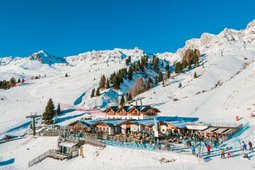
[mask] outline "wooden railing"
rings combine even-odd
[[[66,136],[65,139],[78,142],[82,142],[87,143],[92,145],[101,147],[105,147],[105,144],[103,142],[96,138],[86,135],[83,137],[78,137],[70,136]]]
[[[30,161],[29,160],[28,167],[30,167],[44,160],[45,159],[51,154],[57,152],[54,150],[50,150],[42,154]]]

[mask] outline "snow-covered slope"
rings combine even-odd
[[[243,117],[242,122],[249,121],[250,113],[255,113],[255,92],[253,88],[255,84],[255,20],[248,24],[246,29],[240,31],[229,29],[225,29],[217,35],[205,33],[198,39],[192,39],[187,41],[185,46],[181,48],[175,53],[168,52],[155,54],[159,58],[168,62],[171,66],[176,62],[181,60],[184,54],[187,49],[199,49],[203,55],[200,58],[200,66],[179,74],[172,73],[171,78],[165,81],[165,87],[161,83],[136,97],[144,97],[143,104],[151,104],[159,109],[162,115],[181,115],[196,116],[205,121],[212,121],[231,122],[235,121],[235,116]],[[113,89],[101,91],[102,95],[99,97],[90,98],[91,90],[98,86],[100,78],[103,74],[109,77],[113,72],[126,67],[125,60],[129,55],[134,63],[147,53],[136,47],[135,49],[118,49],[86,52],[75,56],[70,56],[63,59],[47,54],[43,50],[24,58],[18,57],[10,57],[0,58],[0,80],[8,80],[12,77],[19,78],[23,78],[28,80],[23,85],[12,88],[8,90],[0,90],[0,137],[8,134],[15,135],[19,135],[27,130],[29,123],[25,116],[35,112],[39,114],[42,114],[48,99],[52,98],[55,104],[60,103],[65,111],[65,113],[59,117],[59,123],[64,124],[74,120],[79,119],[85,114],[81,111],[73,111],[69,109],[75,107],[93,108],[96,106],[105,106],[116,103],[120,95],[127,92],[134,81],[124,81],[119,92]],[[42,75],[41,79],[30,80],[30,76],[37,76]],[[194,79],[194,72],[198,73],[198,78]],[[137,74],[134,77],[144,76],[141,74]],[[156,74],[150,70],[147,70],[152,74]],[[181,82],[182,88],[178,87]],[[68,77],[64,77],[67,72]]]
[[[198,39],[192,39],[187,41],[185,46],[174,53],[168,53],[155,54],[163,60],[169,61],[170,65],[181,60],[186,49],[193,48],[199,49],[203,55],[200,59],[201,66],[178,75],[172,74],[173,78],[166,80],[165,87],[159,85],[140,95],[145,97],[144,102],[147,104],[152,104],[160,109],[164,115],[195,115],[205,119],[210,115],[217,119],[233,117],[237,114],[246,114],[254,109],[252,101],[253,93],[250,92],[249,100],[246,100],[247,105],[241,104],[239,105],[236,98],[229,100],[234,93],[241,93],[245,99],[244,91],[249,88],[253,82],[254,64],[255,42],[254,44],[255,34],[255,21],[249,23],[246,29],[239,31],[230,29],[226,29],[217,35],[208,34],[204,34]],[[70,56],[63,59],[50,55],[43,51],[40,51],[24,58],[16,57],[6,57],[0,59],[0,79],[21,78],[27,78],[34,76],[41,75],[42,79],[29,81],[23,85],[4,91],[2,89],[0,94],[3,99],[0,103],[1,109],[0,114],[5,115],[3,121],[19,117],[23,117],[27,114],[34,112],[42,113],[47,100],[51,97],[57,103],[83,106],[87,108],[91,108],[97,106],[105,106],[111,103],[116,103],[118,96],[128,91],[133,82],[125,82],[121,87],[121,91],[112,90],[108,91],[102,91],[103,95],[91,99],[90,96],[92,89],[98,86],[99,80],[102,74],[106,75],[107,77],[115,71],[125,67],[125,60],[129,55],[134,63],[146,54],[144,51],[138,48],[132,49],[115,49],[111,50],[92,51],[80,54],[76,56]],[[193,77],[195,71],[199,76],[196,80]],[[70,77],[63,77],[67,72]],[[182,87],[177,88],[181,81]],[[142,76],[138,74],[134,77]],[[2,127],[0,133],[4,131]],[[243,86],[249,86],[244,89]],[[218,103],[215,107],[215,102]],[[7,129],[11,127],[6,126]]]

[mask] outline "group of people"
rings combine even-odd
[[[241,151],[243,151],[243,158],[249,158],[247,151],[253,151],[253,145],[251,141],[248,142],[248,146],[244,141],[242,141],[241,146]],[[230,148],[226,147],[228,148],[221,148],[220,151],[220,155],[222,159],[231,158],[232,156],[230,152]],[[194,144],[188,143],[187,142],[188,147],[189,145],[191,149],[193,155],[196,155],[196,148]],[[206,145],[205,146],[207,150],[207,155],[210,155],[211,153],[211,147],[212,149],[211,145],[208,144]],[[227,152],[227,156],[226,154]]]
[[[223,147],[221,150],[220,148],[220,154],[222,159],[229,158],[233,157],[232,156],[229,150],[229,148],[225,149],[228,151],[227,154],[227,158],[225,155],[225,150]]]
[[[249,150],[250,151],[254,150],[253,149],[253,145],[251,141],[248,142],[249,149],[247,148],[247,144],[243,141],[242,140],[241,149],[243,153],[243,158],[249,158],[247,151]]]

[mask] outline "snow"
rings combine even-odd
[[[171,65],[181,59],[186,49],[197,48],[204,54],[200,59],[203,64],[184,73],[178,75],[172,74],[173,78],[166,81],[164,88],[161,84],[136,97],[145,97],[142,104],[151,105],[159,109],[161,115],[199,117],[200,121],[216,123],[221,122],[234,123],[236,115],[241,118],[240,123],[250,123],[250,128],[241,135],[230,141],[228,145],[239,146],[238,140],[255,141],[254,126],[254,118],[250,118],[250,114],[255,112],[255,80],[255,41],[255,33],[254,20],[244,30],[238,31],[230,29],[225,29],[217,35],[205,33],[200,38],[188,40],[183,48],[179,49],[176,53],[165,52],[156,54],[159,58],[167,60]],[[91,90],[98,86],[100,78],[103,74],[109,77],[113,72],[125,67],[125,58],[130,55],[133,63],[146,54],[140,48],[130,49],[117,49],[93,51],[67,57],[63,60],[48,54],[43,50],[26,57],[10,57],[0,58],[0,80],[8,80],[12,77],[26,79],[25,84],[6,90],[0,90],[0,139],[5,135],[22,135],[28,131],[30,121],[24,117],[33,113],[42,114],[49,98],[52,98],[55,106],[60,102],[63,112],[57,119],[59,125],[66,125],[85,116],[87,112],[73,109],[77,107],[91,109],[95,107],[105,107],[117,103],[120,96],[128,91],[134,81],[124,81],[119,92],[113,89],[102,91],[101,97],[90,98]],[[45,160],[30,169],[43,169],[49,165],[57,169],[153,169],[157,168],[164,169],[252,169],[255,165],[253,156],[250,161],[240,159],[241,155],[230,159],[222,160],[218,157],[214,157],[206,163],[192,156],[179,153],[154,152],[111,147],[107,147],[103,150],[87,145],[84,147],[85,158],[77,158],[67,161],[58,161],[51,159]],[[16,159],[8,168],[26,169],[28,161],[48,150],[56,147],[58,139],[43,137],[33,138],[29,137],[11,142],[0,144],[1,161]],[[163,164],[159,162],[160,158],[175,159],[174,162]],[[30,80],[31,76],[37,76],[41,75],[40,79]],[[147,74],[156,75],[152,70],[146,70]],[[196,71],[198,78],[192,77]],[[136,74],[136,79],[143,74]],[[177,88],[181,81],[182,87]],[[38,55],[40,59],[34,59]],[[65,77],[66,72],[69,76]]]

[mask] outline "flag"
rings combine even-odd
[[[158,128],[158,123],[155,115],[154,118],[154,130],[157,130]]]
[[[158,123],[155,115],[154,120],[154,137],[158,137]]]

